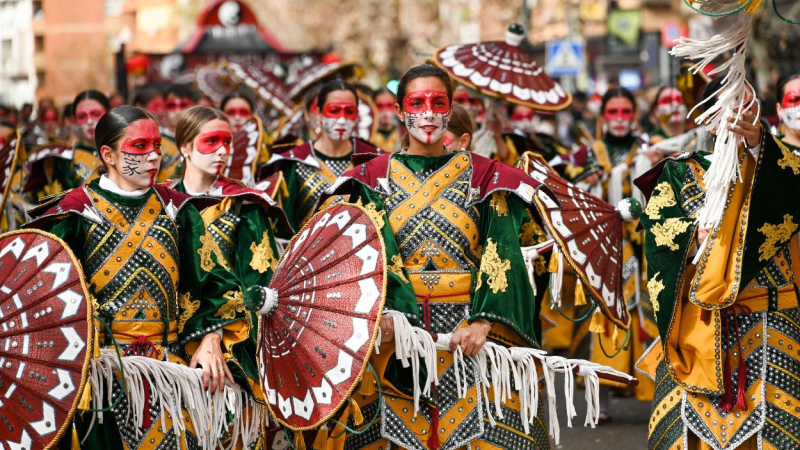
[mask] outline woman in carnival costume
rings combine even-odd
[[[268,286],[277,265],[278,255],[273,233],[273,220],[287,223],[284,214],[271,198],[264,192],[248,188],[240,182],[222,176],[231,154],[232,137],[230,121],[221,110],[196,105],[180,114],[176,127],[176,142],[184,159],[184,174],[181,180],[170,185],[176,191],[194,196],[214,197],[220,202],[199,211],[208,233],[204,239],[212,238],[208,243],[210,249],[218,249],[217,258],[222,268],[234,275],[240,290],[220,304],[214,316],[220,318],[233,318],[245,312],[241,294],[253,285]],[[238,329],[226,329],[222,341],[228,363],[240,368],[236,381],[249,387],[252,394],[262,399],[255,359],[255,345],[258,332],[255,318],[248,316],[248,320],[240,323]]]
[[[329,82],[323,85],[318,95],[317,108],[319,112],[318,127],[314,132],[318,138],[282,152],[276,150],[267,164],[267,172],[281,171],[287,187],[287,196],[282,199],[282,205],[288,217],[289,223],[293,229],[300,229],[310,218],[318,201],[324,192],[339,176],[352,167],[351,155],[365,153],[378,153],[379,149],[353,136],[358,116],[358,98],[355,88],[349,84],[339,80]],[[286,231],[281,230],[281,237],[292,237]]]
[[[123,105],[109,112],[101,118],[96,127],[96,140],[106,173],[83,186],[60,194],[30,212],[33,220],[25,226],[49,231],[65,241],[79,259],[96,305],[100,331],[99,346],[114,348],[122,355],[143,356],[153,360],[146,365],[152,369],[163,363],[202,367],[202,386],[212,392],[222,392],[226,383],[243,377],[239,365],[226,362],[221,345],[223,337],[243,328],[249,317],[242,311],[220,318],[218,310],[240,291],[224,268],[215,243],[208,240],[205,224],[189,196],[155,184],[161,157],[161,139],[156,122],[145,110]],[[128,390],[132,379],[139,379],[144,388],[143,411],[136,411],[122,384],[119,371],[99,375],[99,384],[112,386],[101,401],[106,408],[105,419],[100,423],[95,415],[100,407],[95,397],[95,410],[76,415],[75,428],[84,448],[170,448],[174,449],[197,448],[202,437],[219,432],[189,419],[191,414],[183,409],[183,417],[168,415],[162,401],[177,392],[165,392],[143,380],[145,373],[131,374],[131,366],[126,366]],[[176,434],[173,420],[185,421],[185,431]],[[85,392],[97,391],[99,387],[92,384]],[[61,445],[69,446],[69,439],[62,439]],[[179,386],[183,380],[167,380]]]
[[[785,145],[795,151],[800,150],[800,74],[795,74],[780,81],[777,88],[778,102],[776,107],[783,126],[782,141]]]
[[[697,223],[712,192],[705,180],[722,155],[701,150],[667,158],[635,182],[651,200],[641,219],[646,235],[645,246],[648,263],[648,289],[657,320],[660,338],[638,365],[657,382],[649,433],[649,449],[795,449],[800,439],[798,428],[798,378],[800,339],[798,295],[793,269],[798,263],[798,237],[800,155],[762,128],[755,108],[744,108],[739,121],[733,116],[707,128],[713,136],[729,130],[740,178],[728,187],[719,224],[709,229]],[[705,87],[706,97],[717,101],[726,88],[722,76]],[[780,113],[789,126],[793,98],[783,100]],[[714,148],[716,136],[707,148]],[[791,82],[783,92],[791,92]]]
[[[440,376],[438,386],[419,399],[419,413],[415,413],[414,373],[395,359],[395,320],[410,322],[433,333],[453,333],[450,348],[460,348],[466,356],[477,354],[488,340],[508,346],[539,348],[535,335],[536,307],[518,237],[533,190],[531,178],[510,166],[464,151],[450,151],[442,144],[453,109],[451,81],[445,71],[430,65],[420,65],[409,70],[399,82],[396,113],[408,129],[410,144],[397,153],[376,156],[345,173],[328,192],[328,196],[351,194],[351,200],[373,205],[384,219],[383,232],[389,264],[386,307],[381,326],[381,344],[372,359],[382,396],[376,392],[376,380],[365,379],[346,410],[318,434],[313,448],[375,449],[393,446],[415,449],[497,448],[533,449],[550,448],[542,415],[533,418],[527,434],[523,429],[519,399],[514,392],[501,404],[502,418],[482,398],[476,381],[481,369],[469,362],[460,379],[467,385],[463,396],[458,391],[453,351],[436,351],[435,358]],[[376,420],[359,427],[352,417]],[[491,387],[487,398],[495,398]]]

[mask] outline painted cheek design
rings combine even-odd
[[[793,130],[800,130],[800,103],[796,106],[785,108],[781,110],[781,114],[782,122],[789,128]]]
[[[196,149],[202,154],[209,154],[217,152],[223,146],[228,154],[231,152],[232,133],[226,131],[214,131],[202,134],[196,139],[195,144]]]
[[[410,134],[420,141],[429,144],[437,141],[442,138],[447,128],[449,118],[447,113],[434,113],[429,110],[419,114],[410,113],[406,112],[406,126]]]
[[[446,92],[431,90],[409,92],[404,99],[403,109],[406,113],[419,114],[428,111],[439,114],[445,114],[449,112],[450,106],[450,101]]]
[[[326,103],[322,110],[323,117],[330,118],[340,118],[342,117],[349,120],[355,120],[358,115],[358,107],[353,103]]]
[[[782,100],[781,105],[782,108],[789,108],[793,107],[800,106],[800,90],[793,90],[791,91],[787,91]]]

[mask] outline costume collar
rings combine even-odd
[[[121,188],[106,175],[102,175],[99,180],[99,186],[103,189],[107,191],[111,192],[117,195],[125,197],[140,197],[146,194],[150,189],[150,188],[143,189],[134,191],[126,191]]]

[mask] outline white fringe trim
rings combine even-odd
[[[129,418],[136,427],[137,436],[142,437],[143,410],[145,402],[144,381],[149,382],[151,398],[161,406],[160,422],[162,427],[166,430],[166,414],[171,415],[173,431],[180,437],[186,429],[186,423],[182,418],[187,414],[201,446],[208,449],[222,448],[228,450],[236,447],[240,440],[245,448],[257,440],[259,432],[259,406],[249,394],[238,386],[226,384],[224,391],[211,394],[203,388],[202,369],[192,369],[184,365],[137,356],[121,357],[125,378],[124,390],[129,403]],[[100,409],[113,403],[112,392],[116,376],[114,371],[119,371],[119,359],[114,349],[102,349],[100,358],[92,360],[89,376],[93,409]],[[104,420],[104,412],[95,412],[92,417],[90,430],[96,420],[102,424]],[[219,439],[229,432],[231,439],[226,445]],[[227,412],[233,413],[235,419],[228,424]]]
[[[698,61],[690,70],[697,74],[720,55],[729,52],[733,52],[729,60],[711,72],[711,75],[726,72],[722,87],[715,93],[718,100],[696,119],[696,123],[701,126],[705,124],[711,129],[716,129],[717,133],[714,150],[715,159],[704,176],[706,191],[706,199],[704,207],[699,211],[697,217],[701,227],[711,229],[718,225],[722,218],[729,186],[742,180],[738,159],[738,148],[743,139],[728,130],[728,119],[732,117],[739,120],[743,111],[749,109],[755,104],[759,108],[756,125],[760,115],[760,108],[753,87],[746,79],[746,46],[752,26],[752,15],[744,11],[739,11],[735,24],[726,30],[708,39],[697,39],[681,38],[671,52],[675,56]],[[704,0],[696,4],[710,11],[722,10],[739,3]],[[701,105],[715,98],[710,96],[706,101],[700,103],[691,111],[690,115]],[[748,92],[751,100],[746,103],[745,96]]]
[[[588,406],[584,425],[595,427],[599,414],[599,374],[615,375],[630,380],[635,379],[630,375],[593,362],[548,355],[544,350],[521,347],[507,348],[492,342],[487,342],[476,356],[464,357],[460,347],[453,352],[455,368],[457,393],[464,399],[468,391],[465,358],[471,359],[478,371],[477,383],[486,403],[487,418],[492,426],[496,424],[491,411],[491,401],[498,417],[503,418],[502,403],[510,398],[515,389],[520,399],[520,408],[524,431],[530,434],[530,426],[536,419],[538,413],[539,391],[538,381],[544,381],[547,396],[550,435],[558,445],[560,438],[560,429],[556,409],[555,373],[564,373],[564,392],[567,404],[567,426],[572,428],[572,418],[578,415],[574,406],[574,376],[582,376],[585,381],[585,400]],[[394,323],[396,356],[406,368],[410,366],[418,374],[421,357],[428,374],[424,391],[419,385],[418,377],[414,377],[414,398],[415,416],[418,411],[420,391],[426,396],[431,382],[438,382],[436,350],[450,350],[451,334],[439,334],[435,343],[429,333],[411,325],[403,314],[395,311],[384,311],[384,317],[392,317]],[[494,395],[491,400],[488,395],[489,386],[494,388]],[[577,374],[572,371],[575,367],[579,368]]]

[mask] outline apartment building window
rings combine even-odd
[[[36,53],[40,53],[44,51],[44,37],[42,36],[35,36],[34,41],[35,46],[34,50]]]
[[[35,0],[32,2],[33,18],[34,20],[43,18],[44,14],[43,8],[41,0]]]
[[[37,74],[36,72],[38,86],[41,87],[45,85],[45,72],[43,71],[37,71]]]

